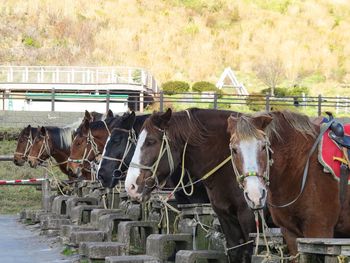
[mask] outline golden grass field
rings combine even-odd
[[[191,83],[202,80],[216,82],[225,67],[230,66],[236,71],[239,79],[252,92],[267,87],[257,78],[256,70],[267,62],[280,61],[284,74],[279,85],[287,87],[298,84],[309,87],[312,94],[333,95],[350,95],[349,87],[339,88],[344,84],[350,83],[350,5],[347,0],[210,0],[95,0],[90,1],[80,0],[73,1],[69,0],[56,1],[52,0],[5,0],[0,2],[1,25],[0,54],[1,64],[42,65],[95,65],[99,66],[118,65],[140,66],[149,69],[160,83],[170,80],[184,80]]]

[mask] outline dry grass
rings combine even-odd
[[[237,71],[250,91],[265,87],[255,78],[254,67],[266,59],[277,58],[282,61],[286,74],[285,85],[301,84],[303,79],[315,74],[323,76],[325,85],[316,89],[316,93],[328,93],[327,89],[336,88],[340,82],[350,82],[350,34],[350,7],[345,0],[292,0],[240,0],[236,1],[226,0],[165,0],[161,1],[149,0],[90,1],[78,0],[74,1],[32,0],[5,0],[0,3],[1,21],[0,59],[2,63],[23,64],[98,65],[123,65],[142,66],[151,70],[159,82],[175,79],[186,80],[192,82],[200,80],[216,81],[224,68],[229,65]],[[316,83],[307,83],[312,87]]]

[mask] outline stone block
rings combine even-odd
[[[99,203],[98,199],[91,197],[80,197],[72,196],[66,201],[67,207],[67,213],[70,217],[71,215],[71,210],[75,207],[79,205],[95,205],[95,206],[99,205]]]
[[[60,231],[60,238],[61,244],[69,244],[70,240],[70,237],[72,232],[85,231],[89,231],[98,230],[90,226],[86,226],[68,225],[62,225]]]
[[[116,256],[125,255],[124,250],[125,244],[117,242],[81,242],[79,246],[79,254],[84,257],[86,258],[93,259],[105,259],[105,257],[112,256]]]
[[[158,226],[158,222],[146,221],[126,221],[118,223],[118,241],[124,243],[125,243],[126,254],[144,254],[146,251],[146,240],[149,235],[154,234],[158,234],[159,232]]]
[[[52,203],[52,213],[54,213],[58,215],[66,215],[67,213],[66,201],[71,197],[67,196],[58,196],[56,197],[55,197]]]
[[[81,242],[101,242],[105,240],[106,233],[102,231],[98,231],[96,230],[94,231],[77,231],[71,232],[71,234],[69,240],[69,245],[77,247]]]
[[[146,254],[160,259],[161,262],[171,261],[175,261],[175,256],[178,251],[183,250],[192,250],[192,235],[186,234],[152,234],[147,238],[146,249],[147,253]]]
[[[211,262],[211,263],[215,262],[222,263],[226,263],[228,262],[227,257],[224,252],[217,251],[213,250],[181,250],[176,253],[176,256],[175,263],[193,263],[197,262],[197,260],[201,259],[201,260],[205,259],[207,262]]]
[[[100,206],[96,205],[87,205],[83,204],[85,205],[79,205],[72,208],[71,207],[70,213],[70,217],[72,221],[72,223],[80,225],[90,223],[91,219],[91,212],[93,209],[100,208]]]
[[[117,213],[121,214],[125,214],[125,212],[120,209],[112,209],[96,208],[91,211],[91,225],[97,228],[99,225],[99,220],[101,216],[108,214],[117,214]]]
[[[147,255],[131,255],[129,256],[122,256],[106,257],[105,260],[106,263],[160,263],[161,261],[157,258]]]
[[[130,221],[130,217],[128,215],[119,213],[115,213],[111,214],[107,214],[100,217],[99,222],[99,230],[106,232],[106,241],[117,241],[118,239],[118,226],[119,222],[126,221]]]

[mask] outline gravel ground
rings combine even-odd
[[[12,263],[39,263],[43,262],[58,263],[66,263],[75,262],[74,257],[68,257],[61,254],[63,248],[59,243],[56,238],[49,238],[39,235],[39,225],[34,225],[28,226],[18,222],[18,216],[14,215],[0,215],[0,262]]]

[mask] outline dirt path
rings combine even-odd
[[[69,263],[74,261],[61,254],[62,246],[53,238],[48,238],[44,236],[40,236],[39,233],[38,225],[30,226],[26,226],[18,222],[17,221],[18,216],[12,215],[0,215],[0,262],[12,263],[39,263],[43,262],[60,263]]]

